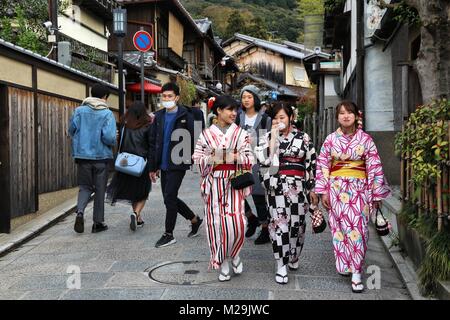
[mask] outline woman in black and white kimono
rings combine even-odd
[[[284,284],[288,282],[287,265],[292,270],[298,269],[299,263],[299,256],[303,248],[305,228],[306,227],[305,216],[309,209],[310,202],[317,203],[317,197],[311,191],[314,187],[316,153],[310,137],[305,133],[297,129],[293,124],[294,118],[292,109],[279,103],[272,109],[272,130],[260,139],[260,145],[255,148],[255,155],[261,165],[260,174],[266,193],[270,215],[269,232],[273,247],[274,256],[277,263],[277,269],[275,279],[277,283]]]

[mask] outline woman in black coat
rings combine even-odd
[[[131,204],[133,211],[131,218],[130,226],[131,230],[135,231],[137,226],[143,226],[144,222],[140,214],[144,207],[150,191],[151,191],[151,181],[149,177],[149,164],[140,177],[136,177],[116,171],[107,191],[108,197],[113,203],[119,200],[124,200]],[[118,152],[125,152],[137,155],[148,159],[150,134],[150,127],[152,122],[152,118],[147,112],[145,105],[141,102],[134,102],[128,110],[122,122],[121,141]]]

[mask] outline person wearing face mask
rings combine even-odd
[[[351,282],[352,292],[359,293],[365,289],[361,279],[368,240],[368,225],[370,214],[381,205],[381,200],[389,196],[390,190],[385,179],[379,154],[371,136],[362,130],[362,117],[356,104],[350,101],[343,101],[336,106],[336,118],[339,124],[337,131],[328,135],[323,144],[317,162],[316,183],[315,192],[320,195],[323,206],[329,211],[329,223],[333,238],[333,243],[337,272],[343,276],[352,276]]]
[[[271,127],[271,119],[261,108],[262,99],[261,94],[261,90],[257,87],[253,85],[248,85],[241,89],[241,98],[242,112],[236,117],[236,124],[240,126],[249,133],[251,142],[253,148],[257,145],[260,135],[266,133]],[[269,243],[270,239],[268,229],[268,223],[269,215],[263,187],[259,182],[259,165],[255,164],[252,168],[253,177],[256,182],[253,187],[252,198],[255,205],[258,218],[253,214],[250,206],[247,200],[245,201],[246,213],[248,220],[248,228],[246,232],[246,237],[251,237],[255,232],[257,227],[261,225],[261,231],[259,235],[255,240],[256,245]]]
[[[261,165],[261,175],[267,198],[270,216],[269,231],[272,242],[273,251],[277,266],[275,279],[277,283],[282,284],[288,283],[287,267],[292,270],[297,270],[299,266],[299,259],[303,246],[306,223],[305,218],[306,214],[309,210],[310,203],[317,205],[318,201],[317,197],[312,191],[314,187],[316,152],[310,137],[305,133],[293,126],[293,109],[280,103],[274,106],[272,110],[272,130],[260,139],[260,144],[255,149],[256,158]]]
[[[243,264],[239,255],[244,242],[244,235],[246,223],[244,207],[245,197],[251,193],[251,187],[247,187],[241,190],[232,189],[230,179],[238,169],[250,170],[253,160],[253,156],[247,132],[239,127],[234,123],[238,107],[236,101],[231,96],[221,96],[210,100],[212,111],[217,117],[217,123],[204,130],[197,142],[193,158],[195,164],[199,165],[201,176],[201,191],[205,204],[205,218],[208,241],[211,256],[209,268],[220,269],[219,281],[228,281],[231,277],[229,262],[230,261],[235,275],[243,272]]]
[[[191,237],[198,235],[199,228],[203,220],[190,209],[182,200],[178,198],[178,192],[186,172],[191,166],[194,141],[194,115],[188,108],[177,104],[180,97],[180,88],[174,83],[167,83],[162,88],[161,98],[163,109],[157,111],[150,131],[149,170],[150,178],[154,184],[157,178],[161,175],[161,182],[162,190],[166,211],[165,232],[155,245],[158,248],[167,246],[176,243],[173,233],[176,223],[177,213],[180,213],[185,219],[190,220],[192,229],[188,236]],[[182,146],[183,142],[190,147],[188,151]],[[179,155],[180,159],[172,159],[172,154]],[[186,139],[186,134],[190,140],[190,144],[182,139]],[[179,148],[180,152],[172,152],[174,148]],[[176,130],[181,136],[173,134]]]

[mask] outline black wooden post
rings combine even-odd
[[[3,85],[0,85],[0,157],[0,233],[10,233],[11,229],[11,199],[10,176],[10,147],[9,124],[9,115],[8,92],[7,87]]]

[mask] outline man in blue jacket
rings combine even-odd
[[[84,212],[92,193],[95,192],[94,201],[93,220],[92,233],[104,231],[108,229],[107,225],[104,222],[104,204],[106,187],[108,176],[108,163],[113,157],[113,153],[112,149],[116,142],[116,121],[112,112],[108,107],[106,101],[109,95],[109,91],[107,87],[101,84],[95,84],[91,90],[91,97],[85,99],[81,105],[74,112],[70,120],[69,133],[72,138],[72,155],[77,164],[79,192],[77,206],[77,214],[75,222],[74,229],[77,233],[84,233]]]
[[[151,128],[150,149],[150,157],[148,160],[150,168],[150,178],[154,184],[161,172],[161,182],[162,190],[166,211],[165,232],[155,245],[157,248],[167,246],[176,243],[173,233],[175,226],[178,212],[186,219],[191,221],[192,225],[192,229],[187,237],[193,237],[198,234],[198,230],[203,220],[195,214],[182,200],[178,198],[178,192],[186,172],[191,167],[194,144],[194,122],[196,117],[190,109],[184,106],[178,105],[180,90],[178,86],[174,83],[167,83],[162,88],[161,100],[164,108],[155,112],[155,117]]]

